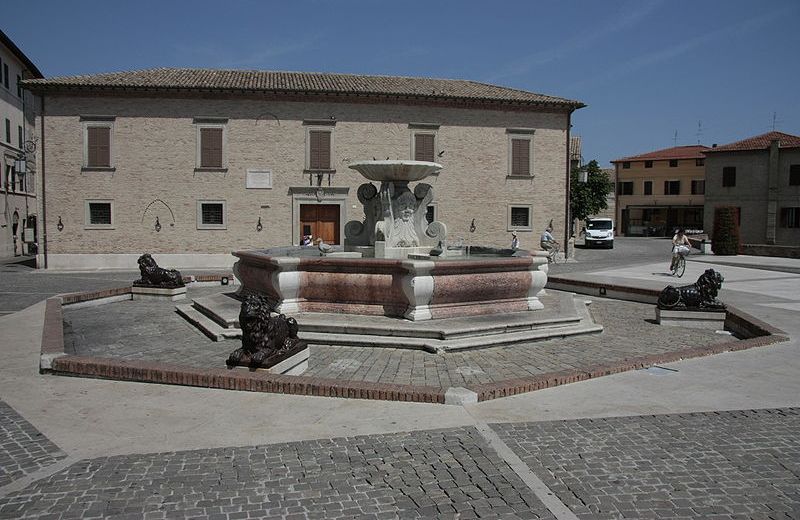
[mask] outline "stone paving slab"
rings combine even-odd
[[[312,345],[307,375],[314,377],[447,388],[495,382],[572,369],[582,369],[600,364],[611,364],[628,359],[728,341],[730,337],[707,331],[690,330],[677,327],[664,327],[654,324],[653,306],[630,302],[596,299],[589,309],[595,321],[605,327],[604,333],[463,352],[449,352],[443,355],[405,349],[322,346]],[[68,354],[134,360],[154,361],[200,368],[224,367],[224,360],[240,344],[236,340],[215,342],[205,337],[174,312],[171,302],[123,301],[97,307],[76,309],[64,308],[65,330],[65,349]],[[212,294],[220,288],[200,288],[194,294]]]
[[[66,457],[66,454],[42,434],[5,402],[0,401],[0,487],[7,485],[15,480],[52,464]]]
[[[461,428],[255,446],[107,457],[81,461],[0,500],[0,518],[203,518],[233,520],[239,518],[284,518],[288,519],[475,518],[555,518],[513,471],[485,442],[475,428]]]
[[[800,408],[574,420],[570,421],[498,424],[491,425],[501,438],[578,517],[588,519],[649,518],[775,519],[800,517]]]

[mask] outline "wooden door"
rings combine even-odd
[[[305,235],[310,234],[314,240],[321,238],[325,243],[332,244],[340,244],[340,210],[338,205],[322,204],[302,204],[300,207],[300,222],[301,234]]]

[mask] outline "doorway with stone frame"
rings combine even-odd
[[[321,238],[326,243],[334,245],[342,245],[344,241],[344,227],[347,220],[347,199],[349,191],[349,187],[291,187],[288,192],[292,198],[292,242],[295,246],[300,244],[304,235],[312,235],[313,239]]]

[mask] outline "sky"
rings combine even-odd
[[[493,0],[475,1],[399,0],[189,1],[57,1],[27,0],[3,3],[0,27],[47,77],[166,67],[192,67],[415,76],[473,80],[579,100],[589,106],[574,112],[572,133],[582,136],[584,161],[595,159],[605,168],[610,160],[678,145],[727,143],[775,130],[800,136],[800,0]]]

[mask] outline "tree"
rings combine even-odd
[[[570,190],[570,210],[573,219],[584,220],[590,215],[596,214],[608,208],[606,200],[607,195],[613,190],[614,186],[607,173],[600,168],[596,160],[592,160],[584,166],[573,169],[571,173]],[[581,172],[586,172],[586,182],[579,182]]]

